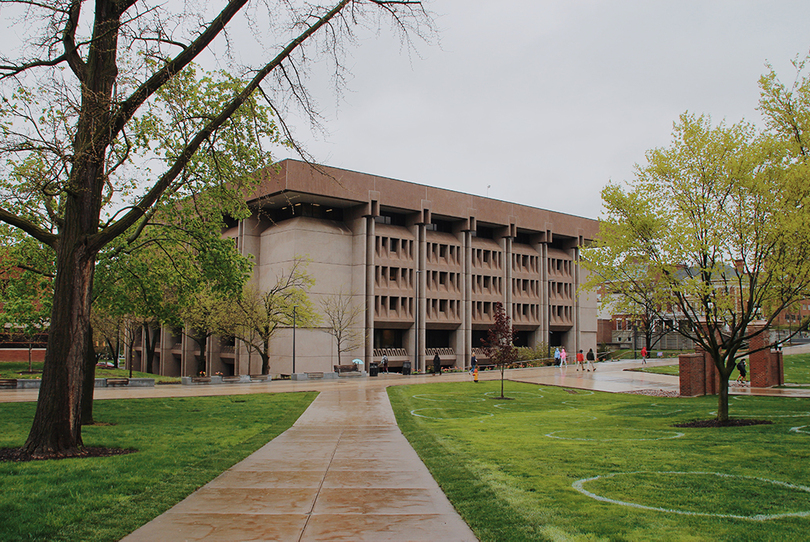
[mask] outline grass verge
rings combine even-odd
[[[673,428],[674,423],[712,417],[717,398],[661,398],[571,390],[507,382],[507,394],[515,400],[498,402],[490,397],[500,392],[498,382],[432,384],[389,388],[389,396],[402,430],[457,509],[482,541],[523,540],[788,540],[806,538],[810,500],[810,400],[761,397],[734,397],[731,406],[731,416],[774,420],[772,425],[718,428]]]
[[[84,445],[138,449],[137,453],[112,457],[38,461],[0,464],[0,540],[97,541],[118,540],[166,510],[291,426],[317,394],[313,393],[266,394],[214,397],[113,400],[97,401],[94,406],[95,418],[106,425],[83,427]],[[20,446],[25,440],[35,409],[35,403],[0,404],[5,430],[0,433],[0,448]]]

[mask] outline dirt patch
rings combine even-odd
[[[50,459],[65,459],[78,457],[81,458],[91,458],[108,457],[120,455],[124,455],[137,452],[137,450],[99,447],[85,447],[80,455],[67,456],[63,457],[35,458],[29,454],[24,452],[21,448],[0,448],[0,462],[23,462]]]
[[[716,419],[704,420],[694,420],[674,425],[673,427],[684,428],[701,428],[724,427],[738,427],[758,425],[764,425],[773,424],[773,421],[769,420],[760,420],[736,418],[732,418],[724,422],[720,422]]]

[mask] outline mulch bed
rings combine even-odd
[[[773,424],[773,421],[769,420],[761,420],[749,419],[733,418],[721,423],[717,419],[703,420],[694,420],[687,422],[676,424],[673,427],[684,428],[701,428],[724,427],[736,427]]]
[[[50,459],[65,459],[78,457],[83,458],[89,458],[108,457],[133,453],[138,451],[133,449],[106,448],[104,447],[85,447],[81,455],[66,456],[62,457],[34,458],[25,452],[20,448],[0,448],[0,462],[23,462]]]

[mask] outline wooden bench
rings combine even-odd
[[[17,385],[17,379],[0,379],[0,388],[7,389],[16,389]]]
[[[106,385],[110,387],[129,386],[129,378],[106,378]]]
[[[353,372],[357,371],[357,365],[353,364],[350,364],[346,365],[334,365],[334,372],[338,373],[338,374],[346,372]]]

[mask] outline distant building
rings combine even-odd
[[[473,351],[481,360],[480,344],[493,320],[493,304],[502,302],[517,332],[517,345],[563,345],[569,350],[597,348],[596,296],[578,291],[586,272],[579,266],[580,248],[594,238],[599,228],[596,220],[383,177],[327,167],[315,169],[300,161],[286,160],[266,178],[249,202],[255,213],[247,219],[234,223],[222,234],[235,239],[240,252],[255,259],[252,283],[265,290],[299,257],[310,260],[307,270],[316,279],[310,295],[316,307],[322,297],[340,292],[351,295],[354,303],[365,310],[357,324],[365,338],[364,345],[347,356],[369,362],[387,355],[392,369],[407,361],[421,371],[438,352],[444,366],[468,368]],[[197,344],[178,330],[163,329],[153,366],[156,373],[171,375],[190,375],[197,369],[193,356]],[[296,372],[330,371],[337,362],[334,341],[323,329],[296,329]],[[209,347],[212,371],[226,374],[258,374],[261,363],[242,346],[226,339]],[[292,329],[279,329],[274,337],[274,354],[270,362],[272,374],[292,373]],[[140,367],[142,346],[135,352],[135,368]]]

